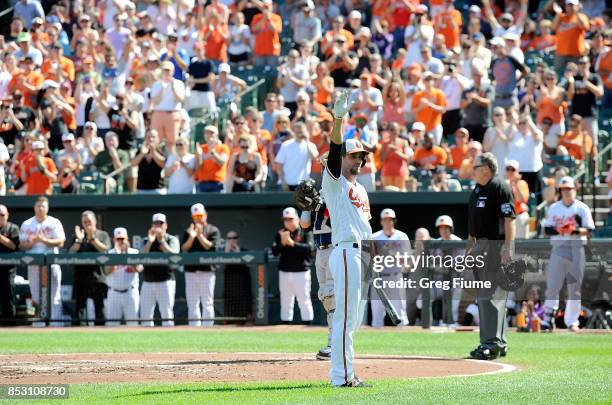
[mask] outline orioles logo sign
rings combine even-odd
[[[356,195],[353,188],[349,188],[349,198],[351,202],[351,204],[357,208],[362,210],[365,213],[369,213],[370,209],[369,205],[369,201],[366,196],[365,200],[362,200],[359,195]]]

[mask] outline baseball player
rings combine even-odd
[[[106,266],[107,275],[105,281],[108,287],[106,307],[107,312],[106,315],[107,321],[105,326],[115,326],[120,324],[120,320],[123,316],[129,326],[138,326],[138,310],[140,298],[138,289],[139,285],[139,277],[138,273],[143,270],[143,265],[123,265]],[[113,239],[114,247],[109,250],[108,253],[115,254],[139,254],[138,250],[129,246],[129,240],[127,230],[122,227],[114,228],[113,235]]]
[[[360,169],[365,163],[366,151],[359,140],[352,139],[342,142],[342,129],[343,119],[348,111],[347,92],[343,91],[339,94],[334,107],[334,121],[327,164],[322,181],[322,196],[329,210],[332,226],[332,241],[334,248],[329,259],[329,266],[334,282],[335,308],[332,329],[332,349],[330,378],[333,386],[340,387],[365,387],[369,386],[355,376],[353,364],[353,336],[360,324],[366,301],[361,299],[361,241],[371,240],[372,232],[369,222],[371,218],[369,201],[367,193],[363,186],[356,182]]]
[[[545,234],[550,236],[552,248],[548,268],[544,319],[542,323],[542,330],[552,330],[554,326],[554,311],[558,310],[559,294],[565,280],[567,280],[567,300],[564,320],[569,330],[575,332],[579,331],[579,316],[581,308],[581,287],[585,263],[585,256],[584,245],[591,231],[595,229],[590,210],[587,205],[576,199],[576,193],[574,181],[572,177],[567,176],[560,179],[558,188],[561,194],[561,199],[551,205],[547,212],[545,223]]]
[[[462,292],[461,288],[452,288],[452,291],[447,290],[442,292],[443,310],[442,322],[448,325],[457,323],[459,312],[459,306]],[[454,227],[454,223],[451,217],[447,215],[440,215],[435,222],[435,226],[440,236],[437,240],[447,241],[462,240],[453,233]],[[445,275],[447,280],[453,277],[459,277],[452,269],[448,269]],[[454,256],[460,253],[457,249],[451,249],[450,251]]]
[[[57,218],[48,215],[49,207],[49,203],[47,197],[39,197],[36,201],[34,209],[36,215],[22,223],[20,230],[20,249],[28,253],[58,253],[59,249],[64,245],[66,237],[62,224]],[[63,316],[62,312],[61,289],[61,269],[59,265],[50,265],[50,272],[51,318],[54,320],[60,320]],[[40,266],[34,265],[28,266],[28,280],[33,302],[37,305],[40,305],[40,301],[45,298],[40,296],[40,280],[41,270]],[[32,326],[44,326],[44,324],[37,323]],[[54,322],[53,326],[59,324]]]
[[[174,326],[174,315],[173,311],[176,286],[174,267],[167,265],[146,265],[143,270],[143,275],[144,281],[142,285],[141,296],[141,308],[140,313],[143,326],[154,326],[153,320],[155,305],[158,304],[163,326]],[[143,253],[155,252],[172,253],[179,253],[180,248],[178,239],[174,236],[167,234],[167,223],[165,214],[161,213],[155,213],[152,218],[153,223],[148,232],[148,236],[142,249]]]
[[[321,360],[331,360],[331,332],[335,307],[333,279],[329,269],[329,259],[332,249],[332,232],[329,211],[326,206],[315,187],[315,181],[311,179],[304,181],[298,185],[296,192],[296,202],[299,208],[303,210],[300,217],[300,225],[305,232],[312,231],[316,248],[315,263],[316,273],[319,286],[318,293],[318,297],[322,304],[327,314],[328,336],[327,346],[319,350],[315,358]],[[322,165],[325,166],[325,161],[322,160]]]
[[[216,265],[190,265],[185,267],[185,291],[188,310],[189,322],[190,326],[214,326],[214,293],[216,277]],[[181,248],[183,252],[212,252],[216,250],[216,245],[220,238],[220,232],[218,228],[208,222],[208,215],[203,204],[197,203],[190,208],[192,222],[183,234]],[[202,318],[207,319],[202,322]]]
[[[409,237],[402,231],[395,229],[395,225],[397,220],[394,210],[387,208],[382,210],[380,217],[381,230],[373,234],[373,238],[377,255],[388,255],[392,256],[398,253],[411,252]],[[390,303],[399,314],[402,322],[397,326],[408,326],[408,321],[406,307],[406,299],[405,295],[400,295],[402,292],[395,288],[385,290],[390,299]],[[372,315],[372,326],[375,328],[380,328],[384,326],[384,320],[386,313],[384,305],[372,287],[370,292],[371,296],[370,299]],[[384,281],[401,281],[402,277],[402,268],[394,267],[385,267],[385,269],[379,274]]]

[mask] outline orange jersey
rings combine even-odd
[[[223,24],[215,26],[213,32],[208,33],[208,26],[202,29],[201,34],[203,38],[207,36],[205,48],[205,54],[207,58],[216,61],[227,61],[227,42],[225,38],[228,34],[228,28],[227,24]]]
[[[427,150],[422,147],[417,148],[414,155],[414,159],[415,163],[419,166],[433,165],[434,166],[445,165],[447,158],[447,154],[445,150],[440,147],[434,145],[431,150]]]
[[[452,163],[448,164],[447,167],[453,169],[459,169],[463,160],[468,157],[468,149],[467,145],[462,146],[464,147],[453,146],[450,148],[450,152],[452,159]]]
[[[442,90],[436,88],[432,88],[430,93],[428,93],[424,90],[419,91],[413,96],[412,103],[412,109],[415,109],[420,103],[421,99],[426,98],[434,104],[439,106],[446,107],[447,104],[445,96]],[[438,112],[429,107],[424,108],[416,114],[416,121],[422,122],[425,126],[427,131],[431,131],[439,125],[440,125],[443,113],[442,112]]]
[[[353,34],[349,31],[345,29],[341,29],[337,35],[345,39],[345,44],[349,49],[353,48],[354,44],[354,39]],[[333,42],[335,35],[333,31],[327,31],[323,37],[321,43],[321,47],[324,48],[329,44]],[[328,57],[332,55],[333,50],[333,46],[331,46],[325,51],[325,56]]]
[[[515,210],[515,214],[520,214],[528,210],[527,204],[529,197],[529,188],[527,182],[523,180],[518,180],[517,187],[520,191],[523,198],[522,200],[518,198],[518,193],[513,188],[512,190],[514,198]]]
[[[24,170],[27,176],[25,184],[26,184],[27,195],[41,195],[45,194],[49,195],[52,194],[52,185],[51,180],[40,171],[35,157],[32,155],[25,160]],[[52,159],[46,157],[42,157],[42,163],[47,171],[57,174],[57,169]]]
[[[282,20],[280,16],[272,13],[269,21],[264,21],[258,30],[265,29],[262,31],[257,32],[256,28],[264,18],[264,14],[261,13],[254,16],[251,23],[251,27],[255,40],[253,52],[254,56],[267,56],[280,55],[281,48],[280,39],[280,33],[282,29]]]
[[[599,62],[599,68],[598,70],[605,85],[608,89],[612,89],[612,49],[602,56]]]
[[[435,16],[433,23],[436,34],[440,34],[444,35],[446,47],[452,49],[460,45],[460,36],[462,24],[462,17],[460,11],[452,9],[454,10],[441,12]]]
[[[534,50],[544,50],[552,47],[556,47],[557,43],[557,38],[553,35],[548,35],[541,37],[537,37],[529,44],[529,49]]]
[[[582,55],[586,52],[585,34],[588,29],[588,22],[587,25],[587,29],[580,28],[578,24],[578,14],[574,14],[573,16],[569,16],[563,13],[560,18],[560,23],[556,33],[557,44],[556,53],[563,56],[573,56],[577,57]]]
[[[541,123],[544,118],[548,117],[552,119],[553,124],[559,124],[564,118],[563,109],[563,105],[558,105],[554,103],[551,99],[547,97],[543,97],[541,101],[537,104],[538,110],[537,117],[536,119],[537,123]]]
[[[74,63],[68,58],[62,56],[59,63],[59,67],[63,73],[63,80],[75,81],[75,72]],[[58,75],[57,77],[56,69],[53,68],[53,61],[47,58],[43,63],[41,67],[41,72],[45,79],[60,82]]]
[[[559,145],[565,147],[568,151],[569,155],[578,160],[585,160],[584,152],[591,154],[592,150],[593,142],[591,137],[587,134],[583,132],[579,133],[575,133],[570,130],[560,137],[559,141]],[[584,143],[584,149],[582,148]]]
[[[227,169],[227,160],[223,165],[219,165],[212,157],[203,161],[199,167],[195,170],[194,176],[197,181],[201,182],[205,181],[220,182],[224,182]],[[218,154],[223,155],[227,158],[229,158],[230,152],[228,145],[223,144],[219,144],[213,148]],[[207,144],[201,145],[201,147],[203,154],[209,153],[209,148]]]
[[[17,90],[21,91],[23,95],[24,101],[24,106],[33,107],[32,98],[35,97],[37,92],[31,92],[25,88],[26,87],[19,83],[21,77],[24,77],[26,82],[30,85],[40,88],[44,82],[44,78],[42,74],[36,71],[32,71],[26,75],[23,71],[14,76],[9,83],[9,92],[13,93]]]

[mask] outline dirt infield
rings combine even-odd
[[[267,353],[92,353],[85,354],[5,355],[0,356],[0,384],[17,384],[54,383],[58,384],[144,382],[227,382],[326,381],[330,363],[315,360],[313,354]],[[363,379],[410,378],[477,375],[513,371],[515,367],[500,363],[469,360],[403,356],[368,355],[356,357],[356,368]]]

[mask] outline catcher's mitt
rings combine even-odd
[[[503,275],[501,278],[500,286],[503,290],[508,291],[515,291],[519,288],[523,286],[525,281],[525,273],[529,266],[529,261],[525,258],[519,258],[506,265],[501,267]]]
[[[322,203],[322,199],[316,187],[316,182],[312,179],[307,179],[300,182],[295,191],[294,194],[295,201],[298,208],[303,211],[316,211],[320,207]]]

